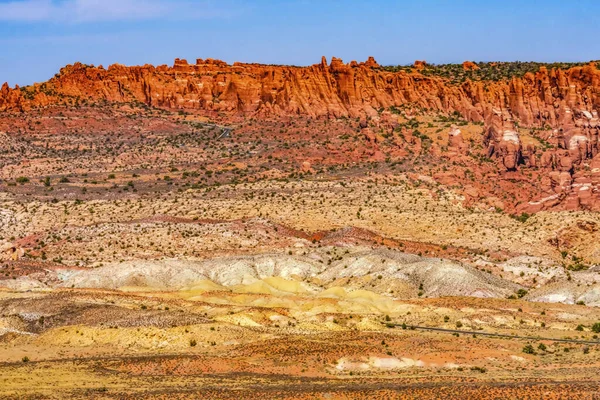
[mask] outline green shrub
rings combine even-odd
[[[511,215],[512,218],[522,223],[525,223],[531,216],[531,215],[527,213],[523,213],[520,215]]]
[[[524,289],[519,289],[517,292],[518,299],[519,298],[521,298],[525,296],[526,294],[527,296],[528,291]]]
[[[539,350],[542,351],[546,351],[547,349],[547,347],[542,343],[540,343],[538,347]]]
[[[523,347],[522,352],[528,354],[535,354],[535,352],[534,348],[531,344],[527,344],[527,345]]]

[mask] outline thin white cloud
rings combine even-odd
[[[76,21],[116,20],[131,19],[151,19],[168,14],[170,10],[165,1],[158,0],[150,1],[146,0],[142,1],[136,0],[73,0],[63,4],[63,12],[68,13],[73,13]]]
[[[24,1],[15,1],[7,3],[0,3],[0,19],[7,21],[40,21],[48,18],[53,12],[54,8],[50,0],[28,0]]]
[[[0,4],[0,21],[21,22],[45,22],[76,23],[107,21],[153,20],[164,19],[193,19],[223,17],[233,14],[229,9],[215,7],[212,1],[174,0],[14,0]]]

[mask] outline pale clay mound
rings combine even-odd
[[[285,293],[335,295],[324,291],[328,288],[347,287],[350,291],[363,288],[372,292],[386,292],[399,297],[416,297],[419,290],[424,297],[461,296],[505,298],[518,290],[520,286],[492,275],[453,261],[435,258],[426,258],[389,250],[360,250],[330,258],[324,254],[314,253],[309,256],[281,254],[272,254],[218,258],[204,261],[164,260],[156,261],[134,261],[110,264],[89,270],[73,270],[67,269],[56,272],[59,283],[53,286],[61,287],[118,289],[125,290],[191,290],[210,291],[226,289],[241,293],[260,293],[280,295]],[[32,289],[46,286],[32,278],[20,279],[10,282],[10,288]],[[393,294],[389,288],[395,288]]]
[[[600,306],[600,284],[584,285],[579,285],[569,282],[558,282],[540,288],[533,291],[524,298],[527,300],[537,302],[573,304],[581,302],[589,306]]]
[[[600,306],[600,284],[596,283],[598,272],[594,269],[571,273],[572,281],[555,280],[565,274],[564,270],[553,263],[536,257],[517,257],[496,265],[514,279],[508,280],[452,260],[422,257],[391,250],[372,250],[366,247],[341,248],[324,247],[306,255],[290,255],[284,252],[249,256],[236,256],[194,261],[169,259],[148,261],[141,260],[107,264],[103,266],[86,270],[65,269],[48,272],[44,277],[55,277],[49,282],[40,280],[34,275],[1,281],[0,285],[11,290],[41,290],[53,287],[108,289],[126,291],[181,291],[186,298],[192,298],[198,293],[226,290],[241,294],[263,294],[277,296],[296,295],[343,299],[366,299],[374,296],[388,298],[405,298],[457,296],[505,298],[514,295],[522,286],[515,282],[538,279],[537,288],[531,289],[524,299],[537,302],[573,304],[582,302],[590,306]],[[493,264],[475,262],[478,267],[488,267]]]

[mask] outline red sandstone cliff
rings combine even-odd
[[[275,66],[236,63],[232,66],[217,60],[199,60],[194,64],[177,59],[172,67],[150,65],[130,67],[115,64],[107,68],[86,66],[79,63],[65,67],[48,82],[21,89],[11,89],[5,84],[0,91],[0,110],[22,109],[53,104],[70,104],[82,100],[137,101],[160,107],[189,108],[234,112],[251,112],[285,114],[304,114],[316,116],[355,116],[374,114],[376,109],[411,103],[426,108],[448,112],[459,111],[469,120],[482,121],[492,115],[492,107],[508,112],[521,126],[561,126],[569,117],[567,110],[596,110],[600,104],[600,71],[592,65],[564,70],[547,70],[542,67],[538,73],[506,81],[467,81],[460,85],[454,85],[441,78],[425,76],[418,72],[410,73],[402,71],[394,73],[385,71],[371,57],[367,62],[346,64],[334,57],[329,65],[323,57],[322,63],[307,67]]]

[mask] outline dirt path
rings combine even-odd
[[[451,329],[428,327],[422,326],[406,325],[406,329],[417,330],[422,330],[448,333],[471,334],[479,336],[497,337],[501,338],[518,339],[540,341],[547,341],[567,343],[600,345],[600,341],[593,341],[570,339],[561,339],[541,337],[537,337],[513,335],[475,331],[455,330]],[[404,325],[402,324],[387,323],[388,326],[397,326],[401,327]]]

